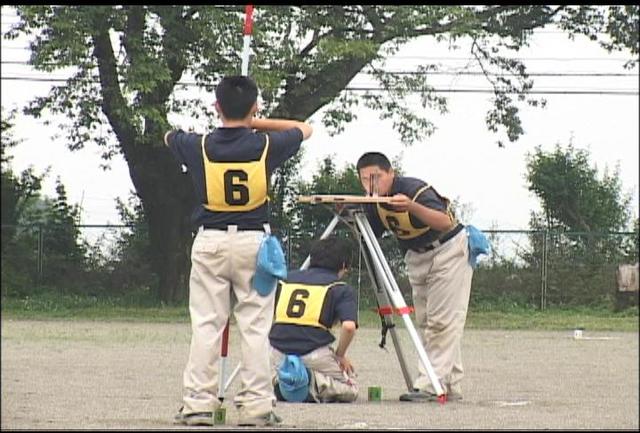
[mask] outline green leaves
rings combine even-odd
[[[622,230],[628,222],[630,198],[623,193],[617,167],[612,174],[605,170],[600,179],[597,168],[590,166],[589,151],[577,149],[570,143],[565,150],[558,144],[553,152],[544,152],[538,147],[533,155],[527,156],[527,173],[528,189],[539,197],[550,227],[561,227],[566,230],[573,231],[601,232]]]
[[[609,51],[629,51],[632,55],[626,67],[631,68],[634,64],[638,64],[640,15],[640,6],[636,5],[592,6],[580,5],[582,6],[564,6],[558,21],[560,28],[569,31],[570,38],[575,34],[582,34],[594,41],[598,41],[600,45]]]
[[[423,140],[435,130],[430,111],[415,108],[411,96],[417,94],[421,107],[447,112],[447,99],[434,93],[426,79],[429,74],[398,75],[383,69],[383,59],[412,39],[429,35],[451,44],[469,36],[473,41],[471,52],[494,90],[493,106],[486,114],[487,127],[495,133],[504,130],[509,141],[515,142],[526,131],[519,118],[519,105],[543,106],[546,101],[528,96],[533,84],[522,63],[511,56],[527,43],[532,30],[554,24],[571,34],[585,34],[609,50],[628,50],[637,57],[630,64],[637,62],[639,6],[552,6],[536,5],[512,6],[375,6],[371,5],[313,6],[262,6],[256,7],[250,73],[262,89],[263,114],[306,119],[324,107],[329,108],[322,121],[335,134],[356,118],[354,113],[360,104],[380,112],[381,118],[391,118],[403,144],[410,145]],[[86,110],[92,104],[126,105],[125,114],[115,118],[113,106],[107,116],[115,132],[127,130],[138,135],[151,133],[144,125],[168,124],[166,116],[174,111],[197,117],[211,114],[201,103],[173,104],[171,100],[180,81],[194,79],[198,86],[213,86],[223,75],[239,73],[244,12],[241,6],[155,6],[127,5],[118,6],[16,6],[21,21],[4,36],[12,39],[23,33],[33,37],[31,62],[38,70],[51,71],[70,66],[82,69],[85,81],[100,82],[99,92],[90,86],[78,86],[40,103],[73,117],[77,115],[64,100],[75,94],[77,99],[87,99]],[[346,88],[357,74],[368,69],[378,72],[372,76],[381,91],[345,95]],[[98,32],[109,35],[109,49],[94,50]],[[118,74],[107,81],[105,65],[113,61]],[[433,65],[421,64],[417,72],[427,72]]]

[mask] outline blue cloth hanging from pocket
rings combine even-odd
[[[480,254],[488,254],[490,250],[490,244],[485,234],[479,229],[472,225],[466,225],[466,229],[468,236],[469,258],[469,263],[473,268],[477,268],[477,259]]]
[[[268,234],[262,241],[258,252],[256,270],[252,282],[253,286],[260,295],[266,296],[272,292],[276,286],[278,279],[285,279],[287,276],[287,268],[284,253],[279,241],[274,235]]]

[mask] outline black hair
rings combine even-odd
[[[358,172],[363,168],[373,166],[377,166],[386,172],[390,171],[392,167],[390,162],[388,158],[383,154],[379,152],[367,152],[362,155],[359,159],[356,166]]]
[[[232,120],[240,120],[246,117],[257,100],[258,91],[256,83],[250,78],[245,76],[230,76],[222,79],[216,87],[216,99],[225,118]]]
[[[344,268],[349,268],[351,264],[351,244],[345,239],[332,236],[325,239],[321,239],[314,242],[311,248],[310,255],[310,267],[315,267],[327,269],[337,272]]]

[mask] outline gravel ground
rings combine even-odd
[[[573,339],[573,332],[466,330],[463,342],[463,356],[465,368],[464,401],[444,404],[401,402],[397,399],[406,388],[390,336],[387,340],[387,351],[379,349],[380,331],[374,328],[361,328],[349,354],[356,368],[361,391],[357,402],[350,404],[304,404],[278,403],[276,411],[285,421],[280,429],[317,430],[382,429],[639,429],[639,333],[592,333],[586,330],[582,340]],[[172,419],[180,405],[182,371],[187,358],[190,333],[189,324],[52,321],[18,321],[1,319],[1,429],[183,429],[172,424]],[[214,428],[244,430],[234,426],[238,415],[231,401],[240,384],[236,379],[228,390],[224,404],[227,409],[226,425]],[[397,330],[413,374],[418,359],[405,329]],[[382,402],[367,402],[367,386],[381,386]],[[235,344],[239,339],[232,325],[229,365],[232,369],[237,363]]]

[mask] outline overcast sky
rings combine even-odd
[[[302,171],[307,179],[325,156],[331,156],[339,167],[355,162],[363,152],[374,150],[386,153],[392,159],[402,154],[402,167],[406,175],[420,178],[435,186],[441,194],[470,206],[469,222],[486,229],[527,229],[530,211],[539,209],[539,202],[525,187],[525,155],[539,145],[546,150],[553,150],[556,143],[565,145],[572,141],[575,147],[588,150],[601,175],[606,166],[612,171],[619,164],[624,193],[632,194],[632,214],[638,217],[639,126],[638,68],[627,70],[621,67],[631,56],[627,53],[614,52],[610,54],[593,42],[581,37],[573,41],[558,31],[545,29],[536,34],[529,47],[519,51],[518,57],[524,59],[530,73],[557,74],[535,77],[534,90],[564,93],[539,95],[548,101],[545,109],[521,107],[521,117],[525,134],[516,143],[510,143],[503,134],[490,134],[484,121],[491,94],[485,93],[446,93],[450,111],[445,115],[429,112],[437,128],[434,135],[408,148],[403,146],[390,121],[380,121],[376,113],[358,108],[358,119],[345,127],[343,134],[331,138],[320,123],[321,112],[310,119],[314,127],[314,135],[302,145],[306,148]],[[83,224],[120,223],[115,207],[115,197],[126,199],[133,188],[126,164],[121,156],[115,156],[109,171],[101,171],[100,150],[95,145],[74,153],[66,149],[63,138],[51,140],[51,136],[57,132],[55,118],[50,126],[43,126],[43,120],[18,115],[13,135],[24,142],[11,151],[15,172],[33,166],[38,172],[51,165],[51,172],[44,186],[44,194],[54,195],[54,181],[58,175],[67,189],[70,202],[81,204]],[[9,63],[27,61],[29,54],[25,40],[9,41],[2,39],[2,105],[5,110],[23,106],[33,97],[46,95],[52,83],[5,79],[8,77],[64,77],[61,73],[44,74],[35,72],[25,65]],[[386,64],[388,70],[414,70],[417,64],[436,61],[445,72],[459,70],[471,62],[468,48],[448,52],[446,44],[435,45],[428,37],[410,43]],[[430,82],[438,89],[488,89],[488,83],[478,76],[435,75]],[[195,127],[199,133],[205,128],[201,123],[173,116],[169,121],[184,128]],[[11,11],[2,6],[2,33],[14,19]],[[356,76],[351,86],[374,84],[365,76]],[[622,92],[626,94],[572,94],[563,92],[594,92]],[[497,139],[506,142],[504,149],[497,146]]]

